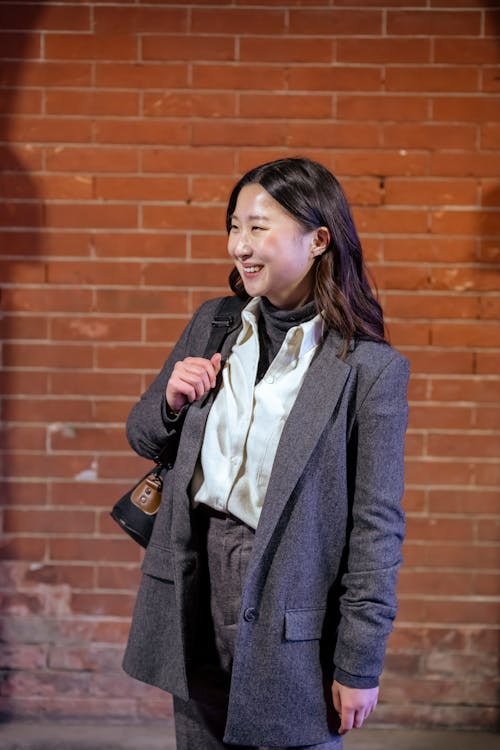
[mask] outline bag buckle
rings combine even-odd
[[[163,480],[155,470],[144,478],[142,482],[134,489],[131,495],[131,499],[132,503],[147,515],[155,515],[158,511],[161,501],[161,496],[163,484]]]

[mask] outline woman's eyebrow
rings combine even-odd
[[[269,217],[262,215],[255,214],[253,215],[249,215],[247,218],[248,221],[269,221]],[[239,218],[234,212],[231,217],[231,220],[239,220]]]

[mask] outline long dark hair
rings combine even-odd
[[[261,165],[247,172],[238,182],[231,193],[227,207],[226,226],[229,234],[232,217],[241,188],[249,184],[259,184],[309,232],[324,225],[330,230],[331,239],[327,249],[315,259],[314,297],[317,310],[323,315],[326,330],[332,329],[338,332],[344,341],[343,357],[347,351],[350,340],[356,337],[367,338],[378,341],[385,341],[383,316],[382,308],[371,289],[360,242],[346,197],[337,179],[322,165],[306,158],[285,158]],[[238,271],[235,267],[231,272],[229,282],[234,293],[243,298],[248,297]]]

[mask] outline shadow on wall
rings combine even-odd
[[[40,169],[40,163],[36,167],[37,151],[28,145],[18,148],[11,139],[12,122],[18,112],[24,111],[21,93],[22,72],[28,48],[33,44],[33,33],[42,14],[44,1],[35,4],[23,5],[7,11],[10,25],[24,29],[7,36],[2,52],[2,65],[0,69],[0,84],[2,91],[3,116],[0,120],[0,244],[4,270],[1,285],[0,309],[3,320],[2,342],[38,336],[37,329],[38,321],[30,316],[23,319],[18,313],[30,310],[28,306],[17,298],[15,285],[19,282],[19,272],[29,281],[40,252],[40,229],[44,220],[44,205],[29,169]],[[2,454],[0,460],[0,507],[13,506],[16,501],[27,501],[22,492],[33,490],[19,482],[26,459],[14,454],[9,430],[4,425],[13,419],[12,407],[16,402],[10,399],[21,396],[27,385],[21,375],[2,361],[1,388],[2,409],[1,418],[4,428],[0,431]],[[0,664],[0,680],[3,684],[0,708],[0,720],[7,720],[15,712],[9,701],[9,680],[11,665],[2,660]],[[14,541],[5,538],[0,548],[0,559],[13,560],[24,557]],[[9,653],[8,643],[11,639],[13,625],[6,619],[0,622],[0,644],[3,653]],[[11,569],[7,564],[1,578],[3,586],[14,589]],[[46,487],[39,485],[39,493],[46,493]],[[37,502],[45,503],[45,497],[37,497]],[[22,23],[16,24],[16,14]]]

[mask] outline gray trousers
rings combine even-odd
[[[255,750],[254,747],[223,743],[232,666],[242,590],[254,540],[254,531],[236,518],[210,509],[201,505],[194,512],[197,533],[206,543],[206,578],[205,583],[206,601],[201,605],[205,613],[200,619],[197,640],[198,647],[196,659],[197,666],[191,677],[192,699],[186,702],[174,696],[174,712],[177,750]],[[298,750],[342,750],[341,738],[337,736],[330,742],[314,745],[295,747]]]

